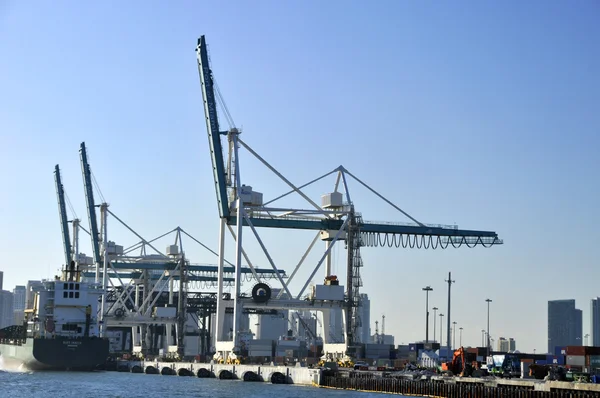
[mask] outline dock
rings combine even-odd
[[[250,365],[241,364],[235,365],[189,362],[132,361],[118,361],[115,370],[122,372],[153,374],[168,376],[174,375],[207,378],[216,378],[222,380],[240,380],[248,382],[267,382],[275,384],[294,384],[310,386],[320,385],[322,371],[318,368],[312,368],[297,366],[273,365],[262,365],[258,364]]]
[[[376,374],[368,372],[339,372],[332,375],[324,375],[321,379],[321,386],[327,388],[417,396],[453,398],[471,397],[484,398],[510,398],[514,397],[525,398],[585,398],[600,397],[600,384],[573,382],[547,381],[524,379],[468,378],[432,376],[431,377],[403,374]]]
[[[238,380],[246,382],[263,382],[277,384],[292,384],[317,387],[415,396],[451,398],[453,397],[504,398],[514,397],[527,398],[600,398],[600,384],[576,382],[546,381],[529,379],[469,378],[435,376],[422,376],[405,372],[376,372],[343,370],[335,372],[301,366],[248,364],[233,365],[191,362],[129,361],[118,361],[115,370],[120,372],[143,373],[151,375],[214,378],[221,380]]]

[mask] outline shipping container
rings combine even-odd
[[[535,364],[540,365],[545,365],[547,364],[547,360],[535,360]]]
[[[566,363],[566,356],[564,355],[559,355],[555,357],[555,361],[557,362],[552,362],[558,365],[565,365]]]
[[[592,368],[600,368],[600,355],[590,355],[589,358],[589,366]]]
[[[600,347],[586,347],[586,355],[591,355],[595,356],[600,355]]]
[[[440,348],[440,344],[438,343],[424,343],[422,348],[425,350],[432,351],[438,350]]]
[[[581,366],[581,367],[585,366],[585,356],[581,355],[567,355],[566,363],[567,365],[576,366]]]
[[[567,355],[566,350],[566,346],[556,346],[555,349],[554,355],[558,356],[561,355]]]
[[[547,355],[546,360],[547,364],[561,365],[565,365],[565,356],[563,355]]]
[[[409,346],[409,350],[412,352],[416,352],[417,350],[417,345],[414,343],[410,343]]]
[[[272,352],[271,350],[267,351],[257,350],[250,350],[249,349],[248,354],[250,357],[264,357],[271,358],[272,356]]]
[[[584,356],[586,353],[586,347],[580,346],[567,346],[565,351],[567,356]]]

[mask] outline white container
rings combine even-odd
[[[566,359],[566,363],[567,365],[580,366],[585,366],[585,356],[582,356],[568,355]]]
[[[344,300],[344,287],[340,285],[315,285],[315,300],[328,300],[332,301],[337,300],[339,301]]]

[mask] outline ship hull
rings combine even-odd
[[[23,345],[0,344],[0,355],[7,366],[21,366],[30,370],[93,370],[99,365],[104,364],[109,354],[109,339],[95,338],[76,338],[70,339],[57,338],[53,339],[28,339]]]

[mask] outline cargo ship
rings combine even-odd
[[[81,282],[79,270],[75,270],[75,266],[72,262],[69,267],[62,271],[62,275],[54,280],[45,281],[34,290],[32,299],[25,311],[25,317],[22,324],[10,326],[0,330],[0,357],[5,367],[16,367],[28,370],[79,370],[90,371],[105,363],[109,354],[109,339],[100,336],[99,323],[97,318],[98,304],[102,294],[100,284]]]

